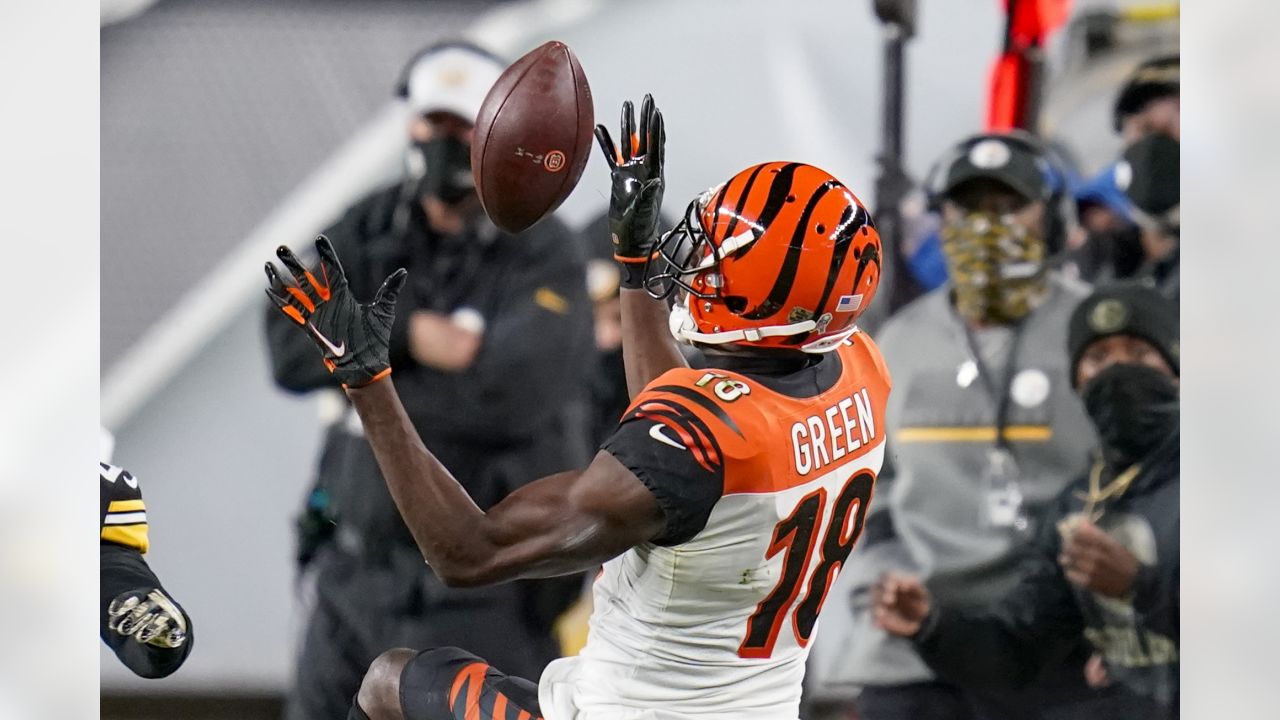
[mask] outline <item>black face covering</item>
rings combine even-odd
[[[1113,468],[1120,469],[1142,461],[1177,430],[1179,421],[1179,402],[1178,389],[1171,379],[1159,371],[1144,365],[1124,363],[1107,367],[1083,387],[1081,394],[1086,409],[1099,433],[1105,462]]]
[[[418,189],[418,197],[433,196],[450,205],[457,204],[475,193],[474,181],[471,170],[470,155],[470,146],[453,137],[443,137],[413,144],[425,162],[425,172],[420,181]]]

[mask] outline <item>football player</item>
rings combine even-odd
[[[534,481],[483,513],[419,439],[397,398],[387,359],[387,336],[404,270],[390,276],[369,304],[361,305],[351,294],[329,241],[319,238],[320,267],[309,272],[286,247],[276,253],[296,281],[288,286],[269,262],[270,296],[316,343],[355,406],[401,513],[430,566],[449,584],[470,586],[605,567],[595,584],[588,644],[578,657],[553,661],[537,683],[506,675],[480,658],[454,648],[388,650],[370,667],[348,717],[358,719],[677,717],[797,717],[805,659],[828,590],[859,536],[884,452],[883,413],[891,382],[875,345],[854,323],[876,293],[881,267],[880,238],[865,207],[842,182],[810,164],[774,162],[753,166],[693,200],[677,227],[653,243],[663,191],[664,132],[661,114],[646,96],[637,133],[632,105],[624,104],[620,150],[602,126],[595,132],[612,170],[610,228],[622,274],[624,359],[633,404],[587,468]],[[672,337],[701,345],[713,369],[688,369]],[[662,298],[677,293],[673,312]]]
[[[192,649],[192,625],[189,616],[167,593],[142,556],[149,548],[146,510],[137,479],[127,470],[100,462],[100,543],[101,637],[123,663],[136,674],[145,678],[160,678],[170,675],[183,664]]]

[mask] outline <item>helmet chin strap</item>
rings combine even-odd
[[[855,324],[845,331],[835,335],[825,337],[811,342],[799,348],[804,352],[818,354],[829,352],[835,349],[845,342],[855,333],[859,330],[858,326]]]
[[[688,309],[688,294],[684,300],[674,305],[669,317],[669,329],[675,339],[680,342],[716,345],[743,342],[754,342],[768,337],[787,336],[813,331],[818,325],[813,319],[791,324],[732,330],[712,333],[703,333],[698,331],[696,323]],[[849,330],[838,335],[821,338],[797,348],[801,351],[809,353],[825,353],[835,349],[858,329],[852,326]]]

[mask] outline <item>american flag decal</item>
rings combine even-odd
[[[856,311],[860,308],[863,297],[862,293],[861,294],[847,295],[840,296],[836,306],[836,312],[852,312]]]

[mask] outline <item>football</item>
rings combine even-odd
[[[579,181],[590,153],[594,120],[593,105],[589,85],[580,63],[566,44],[551,40],[520,58],[503,73],[489,91],[477,116],[471,154],[472,172],[481,203],[491,220],[500,228],[511,233],[523,231],[559,207]]]

